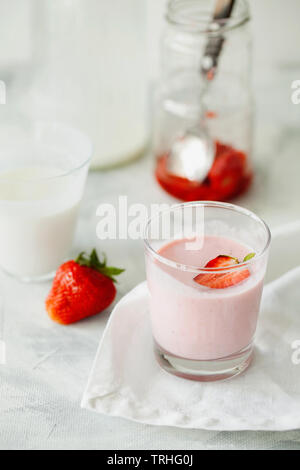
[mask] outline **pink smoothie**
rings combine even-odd
[[[193,280],[196,274],[191,272],[173,268],[147,255],[147,276],[150,293],[150,309],[153,334],[158,346],[168,353],[187,359],[202,360],[212,360],[229,356],[242,350],[251,344],[255,333],[263,285],[264,273],[255,267],[249,268],[251,275],[244,281],[234,286],[223,289],[213,289],[199,285]],[[219,255],[227,255],[238,258],[241,262],[246,255],[253,251],[250,246],[245,246],[232,239],[213,236],[208,236],[203,239],[203,246],[187,250],[187,240],[176,240],[160,248],[159,254],[165,258],[189,266],[204,267],[206,263]]]

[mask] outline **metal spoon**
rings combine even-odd
[[[169,172],[186,179],[200,183],[204,181],[208,174],[212,166],[215,155],[215,145],[205,125],[205,118],[203,112],[199,121],[199,125],[187,130],[183,136],[175,141],[168,157],[167,166]],[[221,53],[225,39],[222,35],[211,36],[206,46],[202,60],[201,67],[201,73],[204,78],[204,85],[201,98],[202,102],[210,83],[216,74],[219,57]],[[236,0],[217,0],[213,19],[210,25],[209,31],[216,32],[220,29],[220,20],[227,20],[231,15]]]

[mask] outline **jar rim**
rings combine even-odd
[[[212,12],[206,8],[197,0],[169,0],[167,9],[166,18],[167,22],[173,26],[177,27],[186,32],[211,36],[219,35],[228,31],[232,30],[245,24],[251,19],[250,12],[247,0],[239,0],[238,7],[236,6],[232,15],[229,20],[212,20]]]

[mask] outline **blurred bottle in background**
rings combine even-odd
[[[1,13],[0,18],[0,79],[4,81],[8,86],[11,82],[17,73],[22,73],[30,65],[32,65],[33,55],[33,19],[32,0],[0,0],[0,9]]]
[[[147,65],[146,42],[146,6],[143,0],[115,0],[111,2],[103,0],[22,0],[1,0],[11,12],[5,19],[6,30],[14,31],[14,35],[24,35],[22,58],[20,58],[14,49],[8,50],[6,54],[22,65],[22,73],[16,68],[10,91],[10,102],[21,115],[36,120],[61,121],[75,126],[88,134],[93,139],[94,151],[93,168],[102,168],[120,164],[139,156],[145,148],[148,140]],[[18,16],[22,27],[15,31],[15,20]],[[21,1],[26,3],[22,14],[18,11]],[[3,59],[0,53],[0,73]]]

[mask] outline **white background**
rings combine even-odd
[[[0,274],[0,286],[6,297],[5,322],[5,337],[7,345],[7,365],[0,369],[0,448],[7,449],[226,449],[249,449],[262,448],[275,449],[300,449],[300,431],[281,433],[221,433],[146,426],[111,417],[96,415],[80,409],[80,402],[100,339],[109,316],[109,311],[80,324],[67,328],[60,327],[49,320],[43,304],[51,284],[27,286]],[[300,0],[251,0],[255,46],[254,72],[257,107],[257,123],[255,160],[257,175],[253,189],[237,202],[257,212],[273,227],[300,218],[299,200],[300,148],[299,124],[300,120],[300,106],[291,105],[291,80],[300,79]],[[96,246],[100,251],[106,251],[110,264],[125,267],[126,271],[118,285],[118,299],[145,278],[142,243],[128,241],[99,243],[95,235],[97,206],[102,202],[117,204],[118,194],[127,194],[131,203],[168,202],[168,197],[155,185],[151,158],[144,158],[134,164],[104,173],[90,174],[82,207],[74,253]],[[158,76],[158,46],[165,0],[148,0],[149,63],[152,79]],[[20,48],[20,34],[16,21],[10,34],[16,62],[29,51],[24,32],[23,53]],[[0,58],[10,56],[2,53],[8,44],[1,41],[9,11],[10,0],[0,0]],[[2,15],[4,3],[7,8]]]

